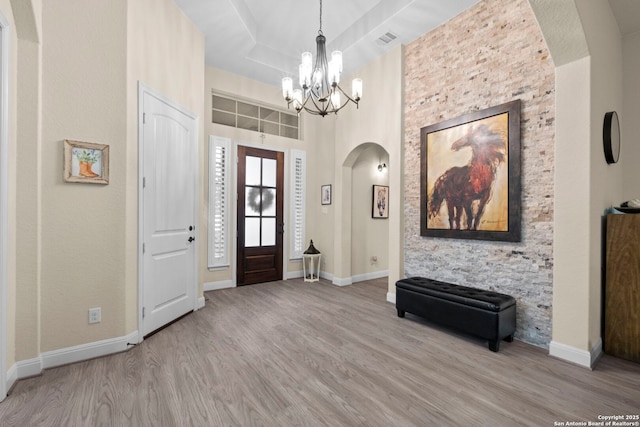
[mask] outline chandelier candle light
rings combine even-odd
[[[326,49],[325,47],[326,39],[322,31],[322,0],[320,0],[320,26],[316,40],[317,49],[315,66],[312,67],[313,60],[311,52],[302,52],[302,62],[299,68],[299,84],[301,89],[293,89],[293,80],[289,76],[282,79],[283,96],[290,108],[292,102],[298,114],[303,109],[311,114],[324,116],[330,113],[336,113],[351,101],[357,105],[362,96],[362,81],[359,77],[352,80],[352,93],[351,97],[339,86],[340,76],[342,69],[342,51],[334,51],[331,55],[331,61],[327,61]],[[346,99],[343,103],[342,94]]]

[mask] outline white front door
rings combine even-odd
[[[143,110],[142,141],[142,205],[140,214],[142,219],[142,275],[143,289],[141,297],[142,317],[142,335],[145,336],[195,308],[197,280],[197,264],[195,236],[196,216],[197,154],[197,118],[160,96],[145,88],[141,88]]]

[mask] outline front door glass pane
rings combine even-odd
[[[276,242],[276,223],[275,218],[263,218],[262,223],[262,246],[274,246]]]
[[[269,187],[276,187],[276,167],[277,163],[275,159],[269,159],[265,158],[261,160],[263,160],[262,180],[262,186]]]
[[[260,218],[251,218],[247,217],[245,220],[245,247],[256,247],[260,246]]]
[[[276,216],[276,189],[270,189],[262,188],[262,216]]]
[[[259,187],[251,187],[247,186],[245,189],[245,216],[260,216],[261,195]]]
[[[261,158],[257,157],[250,156],[246,156],[246,168],[245,185],[253,185],[257,186],[261,185],[260,179],[261,177]]]

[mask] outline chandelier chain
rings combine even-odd
[[[320,8],[319,25],[319,34],[323,34],[322,29],[322,0],[320,0]]]

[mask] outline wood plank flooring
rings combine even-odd
[[[300,279],[208,292],[206,307],[184,318],[123,353],[45,371],[42,376],[19,381],[5,401],[0,404],[0,426],[12,426],[512,426],[516,425],[553,426],[555,422],[598,421],[598,415],[631,415],[640,414],[640,365],[605,355],[593,372],[547,356],[547,351],[520,342],[502,343],[500,353],[489,352],[485,342],[436,327],[408,313],[405,319],[397,318],[394,305],[386,303],[386,278],[339,288],[325,282],[309,284]]]

